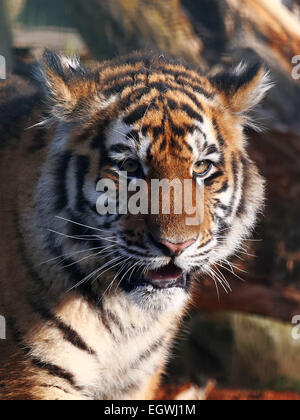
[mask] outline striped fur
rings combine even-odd
[[[110,62],[105,62],[92,69],[84,69],[79,62],[45,52],[38,79],[43,89],[12,77],[0,85],[1,193],[3,200],[1,215],[0,258],[0,314],[6,316],[9,338],[1,343],[0,398],[36,400],[152,399],[156,390],[168,356],[168,351],[188,303],[191,273],[211,272],[213,264],[223,263],[236,251],[251,231],[263,202],[264,183],[255,165],[248,157],[243,129],[248,120],[248,112],[262,97],[269,87],[264,70],[260,66],[240,67],[234,72],[209,78],[183,64],[155,54],[136,54]],[[140,171],[135,177],[143,177],[148,183],[152,179],[194,179],[192,169],[195,162],[207,159],[213,163],[205,179],[204,220],[196,226],[185,226],[186,214],[165,214],[99,216],[96,211],[96,183],[101,177],[115,179],[121,163],[128,158],[140,161]],[[195,238],[196,242],[174,260],[188,277],[187,287],[159,290],[138,281],[144,269],[158,269],[170,263],[171,259],[152,239],[156,234],[176,244]]]

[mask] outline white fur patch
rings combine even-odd
[[[186,291],[180,288],[175,288],[160,290],[154,288],[150,285],[147,287],[139,287],[129,294],[129,298],[137,305],[143,310],[155,313],[164,313],[176,311],[181,309],[185,304],[188,298]]]

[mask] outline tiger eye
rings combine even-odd
[[[194,167],[193,171],[196,176],[205,176],[209,171],[212,165],[212,163],[211,162],[207,160],[202,160],[204,161],[200,161],[195,164]]]
[[[127,171],[125,172],[132,173],[136,172],[140,169],[140,165],[138,161],[133,159],[128,159],[122,163],[122,170]]]

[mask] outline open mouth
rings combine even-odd
[[[144,274],[131,279],[130,282],[131,289],[135,287],[144,286],[148,286],[150,285],[157,289],[167,289],[176,287],[179,288],[187,288],[188,277],[186,273],[181,269],[173,263],[168,264],[168,265],[156,270],[149,270]]]

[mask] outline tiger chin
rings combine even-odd
[[[241,65],[231,71],[210,76],[177,61],[155,53],[137,53],[85,69],[78,61],[46,51],[43,55],[35,84],[12,75],[0,84],[1,187],[2,202],[0,246],[0,313],[6,320],[6,340],[0,340],[0,399],[5,400],[70,400],[153,399],[160,383],[171,345],[190,300],[190,291],[203,273],[211,273],[216,264],[223,265],[250,234],[264,202],[264,182],[255,165],[248,156],[244,127],[256,125],[249,113],[262,99],[271,86],[268,75],[260,65]],[[119,171],[126,171],[131,182],[167,179],[189,180],[193,191],[201,184],[204,192],[201,200],[202,216],[197,223],[187,224],[186,212],[177,213],[172,204],[170,212],[100,215],[97,209],[97,183],[104,178],[117,183]]]

